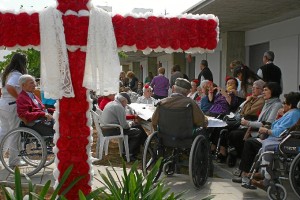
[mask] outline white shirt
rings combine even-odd
[[[18,94],[20,93],[22,89],[21,88],[19,84],[19,79],[22,74],[18,71],[15,71],[11,72],[8,76],[6,81],[6,85],[8,85],[13,86],[16,90]],[[1,98],[6,100],[7,101],[15,101],[16,99],[9,94],[6,88],[6,86],[5,85],[2,89],[2,94]]]

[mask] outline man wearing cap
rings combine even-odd
[[[200,69],[201,71],[198,76],[198,85],[204,80],[208,80],[213,82],[213,76],[211,71],[208,67],[208,63],[207,60],[202,60],[200,64]]]
[[[266,51],[263,56],[263,63],[264,65],[259,68],[257,72],[257,75],[266,82],[277,82],[281,87],[281,88],[283,87],[282,82],[282,75],[281,71],[279,67],[273,64],[273,63],[275,56],[273,51]]]
[[[207,119],[195,101],[188,97],[187,96],[190,91],[191,87],[191,83],[187,80],[182,78],[177,78],[175,82],[175,85],[172,86],[172,89],[173,93],[168,97],[161,100],[160,105],[165,107],[168,108],[175,108],[173,109],[186,107],[189,103],[190,104],[192,105],[193,117],[193,123],[195,127],[206,127],[208,122]],[[152,124],[154,128],[154,130],[157,130],[157,127],[159,119],[159,107],[157,107],[152,117]]]
[[[140,146],[143,145],[147,137],[147,135],[141,125],[129,124],[126,120],[126,116],[125,107],[129,104],[131,103],[130,98],[128,94],[124,92],[121,92],[115,96],[115,100],[111,102],[108,103],[105,107],[102,114],[102,119],[105,125],[106,124],[116,124],[121,125],[124,131],[124,134],[129,136],[129,151],[131,155],[130,160],[132,161],[136,160],[136,157],[140,151]],[[115,128],[102,128],[103,134],[105,136],[109,136],[116,135],[120,134],[120,133],[119,129]]]

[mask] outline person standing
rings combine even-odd
[[[1,125],[0,140],[2,140],[3,136],[11,130],[15,128],[19,127],[20,120],[17,115],[16,108],[16,100],[18,96],[22,89],[19,84],[19,79],[21,75],[26,73],[26,69],[27,61],[25,55],[19,53],[15,53],[12,58],[10,62],[5,69],[2,75],[2,95],[0,101],[0,117]],[[16,150],[15,152],[11,151],[10,153],[9,164],[12,166],[18,166],[23,165],[26,163],[18,159],[18,153]],[[15,141],[11,141],[11,149],[17,149],[13,147],[18,143]],[[17,140],[19,138],[13,138],[13,140]]]
[[[172,73],[170,81],[170,87],[171,89],[173,85],[174,85],[177,78],[184,78],[184,76],[182,72],[181,73],[180,65],[177,64],[172,67],[172,72],[170,73]]]
[[[156,99],[162,99],[168,96],[169,82],[168,78],[165,77],[165,68],[161,67],[158,70],[158,75],[154,77],[150,84],[150,85],[153,89],[154,96],[152,96]]]
[[[278,83],[281,87],[283,89],[281,69],[273,63],[275,56],[273,51],[266,51],[263,56],[263,63],[264,65],[259,68],[257,72],[257,74],[263,81],[268,82],[274,82]]]
[[[200,67],[201,71],[198,76],[198,81],[199,85],[203,80],[208,80],[212,82],[213,82],[213,76],[211,71],[208,67],[208,63],[207,60],[202,60],[200,64]]]

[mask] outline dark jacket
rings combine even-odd
[[[268,63],[260,67],[260,68],[262,71],[263,78],[262,76],[263,81],[268,82],[276,82],[280,85],[281,85],[281,81],[282,75],[280,68],[272,63]]]
[[[204,80],[208,80],[213,82],[213,76],[211,70],[207,67],[206,67],[199,73],[198,78],[199,83],[198,84],[202,83],[201,82],[201,76],[205,77],[204,78]]]

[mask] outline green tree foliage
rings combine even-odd
[[[25,50],[21,50],[19,49],[15,51],[13,51],[9,54],[5,56],[4,57],[4,61],[0,62],[0,71],[1,73],[4,69],[9,63],[12,57],[16,52],[21,53],[27,56],[28,64],[27,71],[28,69],[28,74],[29,74],[37,78],[41,77],[40,76],[40,52],[31,48],[32,49]]]

